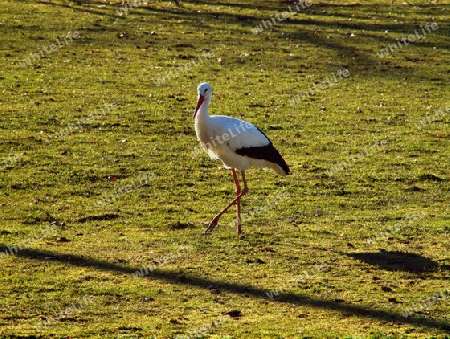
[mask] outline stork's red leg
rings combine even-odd
[[[241,191],[239,186],[239,193],[237,193],[237,230],[238,234],[241,234],[242,233],[241,224],[241,214],[240,216],[241,209],[240,202],[240,198],[248,192],[248,188],[245,177],[245,171],[241,171],[242,176],[244,185],[244,189],[245,190]]]
[[[215,216],[209,225],[205,230],[203,233],[204,234],[213,230],[217,225],[219,219],[232,205],[237,204],[238,206],[238,232],[240,235],[241,231],[240,220],[240,198],[249,191],[245,180],[245,175],[243,170],[242,174],[244,182],[244,189],[242,192],[239,182],[237,174],[235,170],[231,168],[233,175],[233,176],[236,186],[236,198],[235,198],[222,210]]]

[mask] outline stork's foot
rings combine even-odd
[[[239,222],[237,226],[237,233],[239,236],[242,235],[242,230],[240,222]]]
[[[202,233],[202,235],[206,235],[208,232],[212,232],[212,231],[217,225],[219,218],[219,216],[214,217],[213,219],[209,225]]]

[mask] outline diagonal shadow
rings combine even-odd
[[[435,329],[450,330],[450,323],[431,319],[410,317],[406,318],[400,314],[384,310],[377,310],[366,307],[315,298],[305,294],[297,294],[289,293],[278,299],[271,299],[275,302],[309,306],[322,309],[338,311],[348,314],[381,320],[388,320],[400,324],[408,324]],[[177,273],[169,271],[158,270],[149,272],[147,276],[150,278],[157,279],[175,284],[194,286],[201,288],[209,289],[211,285],[230,293],[247,295],[251,295],[256,298],[267,299],[266,290],[254,286],[227,282],[190,276],[181,275]],[[24,249],[16,254],[17,256],[49,262],[49,258],[54,261],[82,267],[90,267],[104,271],[112,271],[129,274],[135,273],[138,269],[91,258],[82,257],[78,255],[66,254],[61,254],[30,249]],[[4,251],[6,247],[0,245],[0,251]]]

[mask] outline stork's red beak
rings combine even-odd
[[[198,100],[193,116],[194,120],[195,118],[197,113],[199,109],[204,101],[204,96],[200,95],[199,96]]]

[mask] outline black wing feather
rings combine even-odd
[[[269,161],[278,165],[284,170],[286,174],[290,174],[290,170],[288,166],[285,161],[280,154],[276,149],[271,142],[268,145],[260,147],[247,147],[241,148],[236,150],[236,153],[243,156],[247,156],[256,159],[263,159]]]

